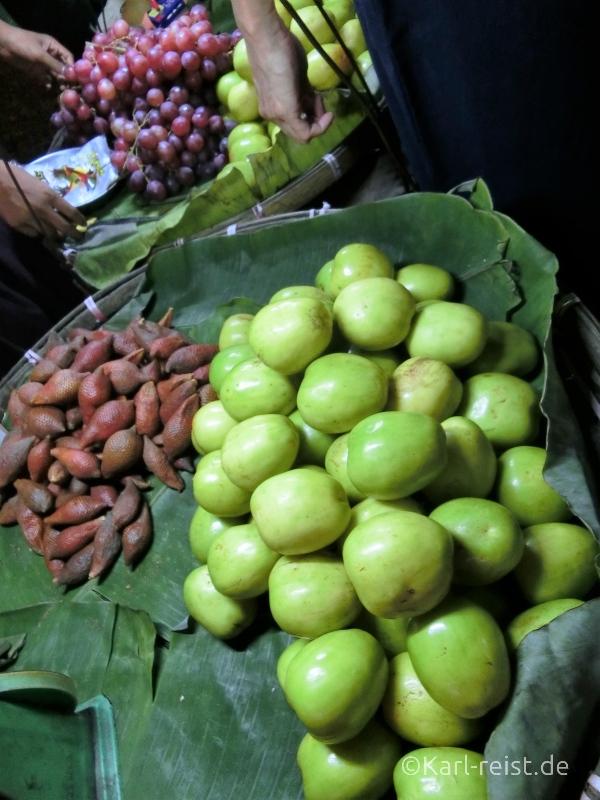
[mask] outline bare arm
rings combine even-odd
[[[21,29],[0,21],[0,58],[19,69],[33,75],[43,82],[48,82],[49,77],[59,77],[64,64],[73,64],[73,55],[55,39],[48,35]]]
[[[306,142],[324,132],[331,123],[333,116],[330,112],[325,112],[322,99],[309,84],[306,75],[306,57],[303,49],[297,40],[287,29],[275,9],[273,0],[231,0],[238,26],[246,41],[248,56],[258,94],[261,116],[276,123],[284,132],[300,142]]]

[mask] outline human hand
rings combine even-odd
[[[64,64],[73,64],[73,55],[55,39],[48,35],[20,29],[5,23],[0,23],[0,58],[16,68],[33,76],[50,87],[52,78],[59,78]]]
[[[75,226],[86,224],[85,217],[45,183],[37,179],[18,166],[11,165],[11,169],[26,197],[43,227],[45,236],[52,239],[77,238],[81,237]],[[0,217],[12,228],[30,237],[36,237],[41,235],[39,227],[13,181],[4,162],[0,161]]]

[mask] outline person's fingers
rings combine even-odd
[[[62,64],[72,65],[74,62],[74,58],[72,53],[58,41],[49,35],[44,35],[44,46],[47,52],[61,61]]]
[[[310,138],[313,138],[322,135],[328,128],[331,124],[334,116],[332,112],[326,112],[313,122],[310,127]]]
[[[41,50],[38,55],[37,60],[37,66],[44,68],[44,75],[47,70],[57,77],[60,77],[63,65],[63,62],[58,58],[52,55],[45,50]]]
[[[79,225],[86,226],[86,218],[80,211],[65,200],[60,195],[56,194],[52,201],[55,209],[74,226]]]

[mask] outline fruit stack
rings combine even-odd
[[[276,673],[286,698],[308,731],[297,752],[307,800],[379,798],[394,784],[399,800],[487,798],[483,745],[511,688],[511,654],[526,634],[582,603],[596,585],[597,542],[543,477],[546,452],[539,444],[540,413],[537,393],[528,380],[540,370],[538,345],[530,333],[512,322],[487,321],[477,309],[453,299],[454,281],[449,273],[432,264],[409,264],[397,270],[389,258],[372,245],[348,244],[318,272],[315,285],[282,288],[256,315],[236,314],[225,321],[209,376],[219,398],[200,409],[193,420],[192,443],[202,455],[192,483],[199,506],[190,529],[191,548],[201,564],[187,578],[182,592],[190,614],[211,633],[224,640],[235,636],[254,621],[259,596],[267,593],[272,616],[280,629],[297,638],[281,655]],[[431,758],[446,767],[431,773]]]

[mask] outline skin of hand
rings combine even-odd
[[[301,143],[323,134],[332,122],[333,114],[325,111],[322,98],[309,84],[306,75],[306,56],[298,40],[290,33],[277,13],[272,0],[231,0],[237,24],[245,39],[248,56],[259,101],[259,110],[262,117],[275,123],[288,135]]]
[[[47,237],[53,239],[62,239],[68,237],[79,239],[82,235],[74,226],[87,224],[85,217],[45,183],[34,177],[18,166],[11,165],[12,171],[37,216],[41,222]],[[32,238],[40,236],[40,230],[23,199],[14,184],[4,162],[0,162],[0,217],[12,228]]]
[[[16,68],[33,76],[47,86],[51,85],[52,78],[60,78],[63,66],[67,64],[73,64],[73,55],[54,38],[45,34],[20,29],[0,21],[0,58]]]

